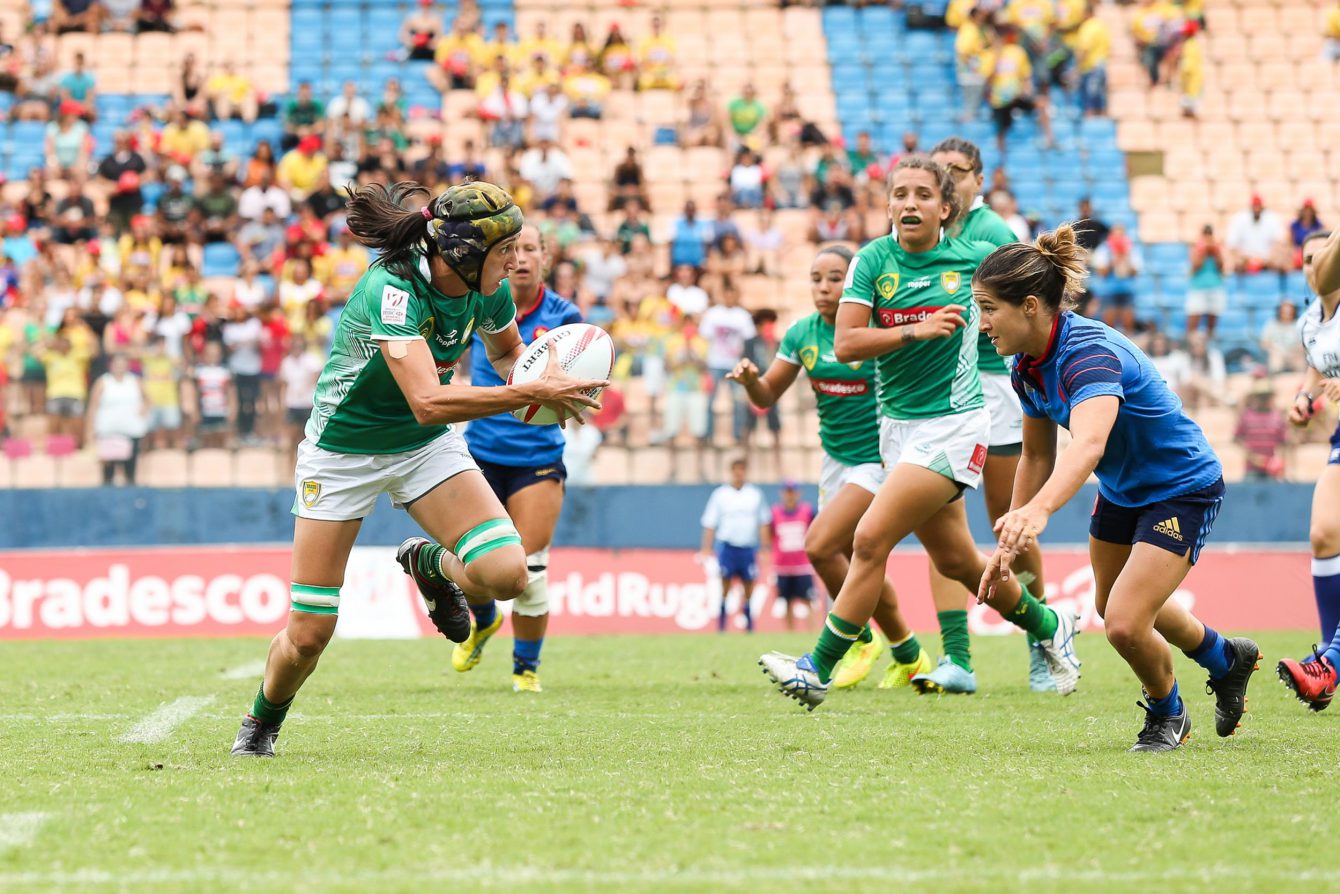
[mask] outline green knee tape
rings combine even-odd
[[[471,562],[497,549],[513,544],[520,545],[521,537],[509,519],[493,519],[474,527],[459,539],[453,551],[463,564],[467,565]]]

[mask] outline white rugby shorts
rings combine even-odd
[[[880,423],[880,450],[885,469],[891,470],[899,462],[925,467],[967,487],[975,488],[979,486],[987,454],[991,420],[985,407],[953,415],[922,419],[900,420],[883,417]]]
[[[882,463],[866,463],[855,465],[846,465],[825,453],[822,455],[819,488],[819,509],[822,509],[827,500],[835,496],[845,485],[853,484],[875,495],[887,476]]]
[[[364,518],[372,512],[380,493],[389,493],[395,508],[402,508],[461,472],[478,469],[461,434],[454,429],[410,452],[373,455],[335,453],[319,447],[305,439],[299,445],[295,470],[296,497],[292,512],[299,517],[319,520],[344,521]]]

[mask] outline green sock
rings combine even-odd
[[[280,704],[271,703],[265,696],[262,682],[254,701],[250,715],[267,724],[282,724],[294,698],[292,697]]]
[[[1014,609],[1003,614],[1005,618],[1026,632],[1039,639],[1050,639],[1057,630],[1057,614],[1031,595],[1026,587],[1021,587],[1021,598]]]
[[[966,671],[972,672],[967,610],[938,611],[937,616],[941,632],[943,655]]]
[[[821,681],[826,684],[831,680],[833,668],[859,638],[861,626],[846,621],[830,613],[813,650],[811,656]]]
[[[445,547],[436,543],[432,543],[419,550],[416,559],[416,565],[418,572],[433,583],[443,584],[447,582],[447,578],[441,573],[440,558],[445,551]]]
[[[863,627],[858,635],[858,641],[864,644],[867,644],[873,641],[874,634],[870,624],[866,623]]]
[[[911,634],[902,641],[891,646],[893,660],[900,664],[910,664],[916,661],[920,654],[922,647],[915,634]]]

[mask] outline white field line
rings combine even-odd
[[[177,727],[215,700],[215,696],[192,697],[186,696],[160,708],[147,716],[125,733],[118,737],[118,741],[128,743],[154,744],[166,740]]]
[[[236,680],[258,677],[264,673],[266,666],[266,659],[260,659],[232,668],[221,673],[221,679]]]
[[[542,883],[610,887],[647,883],[664,887],[738,885],[808,882],[869,882],[940,883],[995,881],[1011,887],[1032,882],[1135,884],[1174,881],[1210,883],[1227,881],[1242,882],[1288,878],[1291,882],[1334,881],[1334,871],[1223,866],[1181,867],[1152,870],[1071,870],[1059,865],[1033,868],[968,866],[958,870],[838,865],[813,865],[708,869],[584,870],[478,866],[418,871],[407,869],[332,872],[247,870],[220,868],[111,871],[92,868],[70,872],[0,872],[0,885],[104,885],[121,887],[194,884],[287,886],[368,885],[399,883],[465,882],[485,886],[511,886]]]
[[[42,812],[18,812],[14,813],[0,813],[0,855],[10,849],[24,846],[34,838],[41,825],[49,818],[49,814]]]

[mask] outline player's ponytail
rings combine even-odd
[[[1033,243],[1014,243],[997,248],[979,266],[974,275],[974,282],[989,291],[997,299],[1015,306],[1021,305],[1029,295],[1033,295],[1055,313],[1072,307],[1083,290],[1088,271],[1085,250],[1077,243],[1074,228],[1069,224],[1063,224],[1054,231],[1039,235]]]
[[[399,275],[409,275],[409,268],[416,262],[414,252],[426,250],[426,220],[421,206],[410,208],[404,207],[409,199],[418,194],[428,195],[427,189],[411,181],[402,181],[389,186],[377,183],[370,183],[353,191],[348,202],[347,225],[350,231],[363,245],[383,253],[382,263]]]

